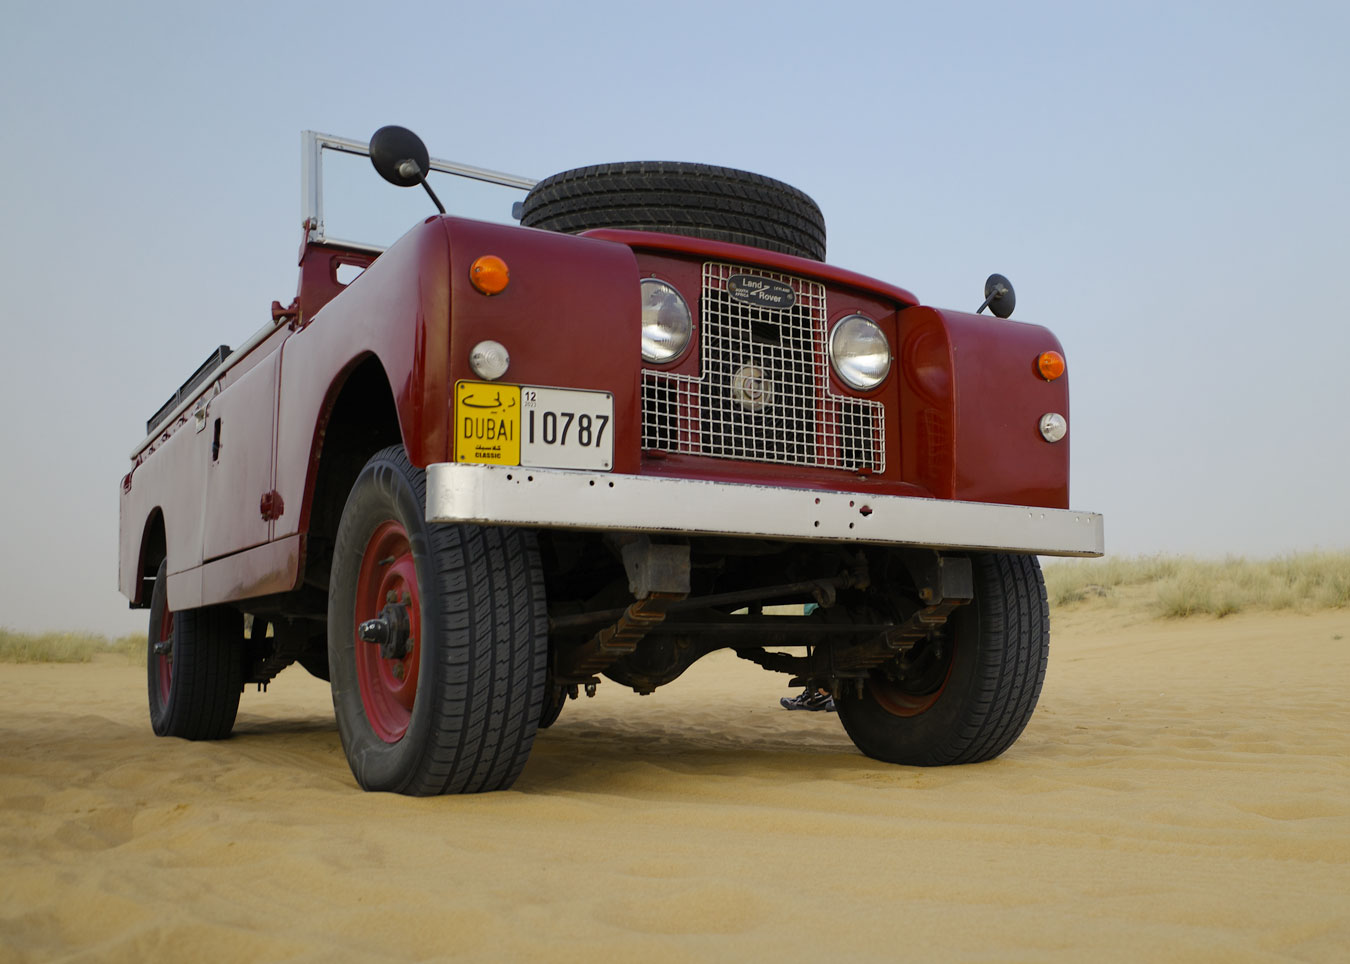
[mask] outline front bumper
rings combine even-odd
[[[599,530],[612,530],[1006,551],[1061,556],[1101,556],[1104,552],[1103,518],[1100,514],[1067,510],[852,493],[571,470],[437,463],[427,467],[427,521]]]

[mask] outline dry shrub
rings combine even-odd
[[[1164,618],[1182,618],[1198,615],[1223,616],[1250,611],[1313,611],[1350,606],[1350,553],[1311,552],[1258,561],[1235,557],[1219,561],[1157,556],[1090,561],[1052,562],[1045,567],[1047,590],[1052,605],[1069,606],[1118,587],[1135,586],[1151,590],[1153,611]]]
[[[131,661],[144,666],[147,660],[147,641],[145,633],[124,635],[110,641],[109,648],[113,651],[121,654]]]
[[[23,663],[37,662],[60,663],[82,663],[91,661],[97,655],[111,653],[123,655],[132,660],[144,663],[146,656],[146,644],[144,635],[131,634],[112,640],[102,634],[71,632],[25,633],[0,627],[0,662]]]
[[[1157,555],[1145,557],[1111,557],[1099,560],[1078,560],[1048,563],[1044,568],[1048,597],[1052,605],[1065,605],[1093,598],[1112,598],[1118,588],[1152,584],[1177,575],[1187,561],[1178,558]]]

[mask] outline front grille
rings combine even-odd
[[[697,377],[658,371],[643,371],[643,448],[761,462],[839,469],[884,471],[884,407],[880,402],[831,394],[828,375],[826,294],[822,284],[793,276],[727,264],[705,263],[699,319],[701,374]],[[728,280],[745,276],[791,287],[795,303],[781,310],[739,300],[729,293]]]

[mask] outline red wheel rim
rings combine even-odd
[[[879,707],[893,715],[901,717],[912,717],[920,715],[933,707],[941,696],[950,680],[955,644],[950,642],[946,657],[920,674],[917,679],[902,681],[893,680],[879,672],[874,672],[867,682],[868,690]]]
[[[174,614],[168,607],[166,599],[160,615],[160,623],[157,644],[154,648],[154,656],[161,705],[167,704],[171,690],[173,673],[173,649],[172,645]]]
[[[388,521],[377,527],[365,548],[357,581],[352,639],[356,655],[356,673],[366,718],[375,734],[385,743],[396,743],[404,736],[409,725],[416,695],[421,651],[420,602],[413,555],[405,529],[398,522]],[[408,610],[409,646],[407,654],[401,659],[383,659],[379,645],[365,642],[356,633],[356,628],[364,621],[376,618],[390,603],[402,603]]]

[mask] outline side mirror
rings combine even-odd
[[[426,146],[416,134],[405,128],[397,126],[385,126],[376,131],[370,140],[369,155],[373,166],[384,179],[400,187],[410,187],[421,183],[429,168],[429,156]]]
[[[428,150],[420,138],[413,132],[403,127],[390,125],[381,128],[372,135],[369,147],[369,155],[373,166],[384,179],[400,187],[409,187],[421,184],[443,215],[446,211],[426,181],[430,166]]]
[[[1005,276],[996,273],[990,275],[986,281],[984,289],[985,299],[975,313],[982,313],[987,306],[995,316],[1004,319],[1009,318],[1015,307],[1016,299],[1012,284]]]

